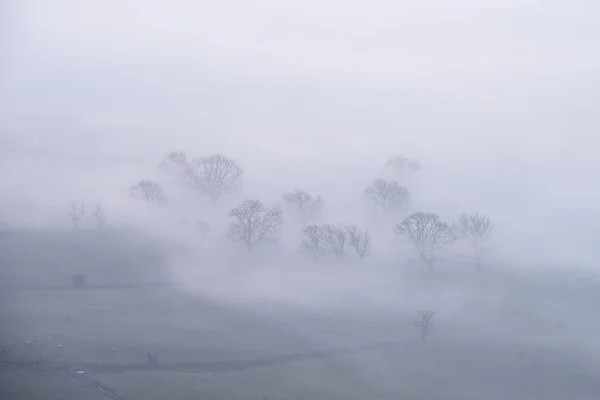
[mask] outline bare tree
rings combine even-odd
[[[70,210],[68,214],[72,221],[75,228],[78,228],[81,220],[84,217],[85,213],[85,205],[80,203],[74,202],[71,205],[71,206]]]
[[[195,186],[203,193],[208,196],[214,205],[220,197],[237,189],[241,182],[241,178],[243,174],[243,169],[233,159],[221,154],[215,154],[208,156],[203,156],[195,158],[192,163],[195,168]]]
[[[399,237],[403,236],[410,240],[419,250],[421,258],[427,265],[429,270],[433,270],[433,266],[436,259],[438,249],[452,240],[452,232],[449,226],[444,222],[440,218],[436,213],[432,213],[416,212],[405,218],[400,224],[396,225],[395,234]]]
[[[327,237],[322,227],[317,225],[309,225],[303,229],[303,234],[304,238],[302,242],[302,250],[310,256],[314,260],[312,261],[317,261],[323,257],[327,252],[329,248]]]
[[[392,158],[386,162],[385,166],[392,168],[401,174],[407,171],[415,172],[421,169],[421,165],[417,160],[406,157],[402,155],[397,156]]]
[[[151,367],[156,367],[158,364],[158,356],[154,355],[150,352],[147,352],[147,359],[146,366]]]
[[[339,226],[328,224],[323,225],[322,229],[324,233],[329,250],[338,258],[342,258],[344,256],[345,246],[347,239],[347,232],[343,226]]]
[[[106,226],[108,220],[106,214],[100,204],[97,204],[95,209],[92,213],[92,215],[95,219],[98,227],[101,228],[107,227]]]
[[[355,225],[350,225],[345,228],[348,236],[348,240],[350,245],[354,248],[361,261],[370,253],[371,249],[371,237],[367,228],[364,232],[357,227],[359,226]]]
[[[150,180],[145,179],[140,181],[136,184],[130,187],[130,194],[135,198],[141,199],[149,203],[154,203],[161,204],[165,203],[167,199],[164,193],[161,185],[157,182]]]
[[[491,218],[485,215],[474,212],[472,213],[463,213],[459,215],[458,219],[453,225],[453,232],[457,238],[464,240],[470,244],[475,254],[476,268],[482,268],[482,254],[484,249],[491,239],[493,230],[493,224]]]
[[[203,179],[200,175],[198,167],[187,155],[184,151],[174,151],[165,155],[162,162],[159,165],[159,169],[168,175],[175,178],[189,189],[196,190],[201,190],[204,188],[203,183]]]
[[[435,312],[429,311],[424,310],[419,312],[418,317],[414,324],[419,329],[422,339],[425,339],[429,331],[434,325],[434,321]]]
[[[237,220],[230,226],[229,233],[232,239],[244,242],[250,251],[257,243],[268,240],[274,240],[275,236],[278,232],[282,224],[282,213],[280,209],[276,207],[268,208],[264,207],[260,200],[254,200],[246,199],[239,206],[231,210],[228,215],[235,218]]]
[[[173,151],[164,156],[163,161],[159,164],[159,168],[167,174],[172,175],[178,177],[184,178],[188,176],[193,173],[193,169],[191,164],[189,161],[186,153],[182,151]]]
[[[321,211],[323,203],[321,196],[314,196],[302,189],[297,189],[290,192],[284,193],[282,197],[284,202],[286,203],[287,208],[290,213],[303,222],[307,222],[313,220],[318,217]]]
[[[381,209],[386,215],[390,215],[398,211],[406,204],[410,201],[409,190],[396,181],[390,181],[382,179],[376,179],[365,191],[366,196],[368,201]]]

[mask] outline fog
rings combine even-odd
[[[27,386],[29,398],[148,398],[299,399],[307,398],[506,399],[556,398],[595,399],[600,394],[597,304],[600,300],[595,232],[600,223],[600,187],[594,184],[600,171],[597,103],[600,99],[600,57],[595,20],[600,8],[594,1],[371,1],[310,0],[296,3],[270,0],[209,2],[136,0],[98,2],[11,0],[0,3],[0,249],[2,310],[0,316],[0,392],[7,398],[23,398]],[[369,250],[363,260],[347,240],[341,256],[330,242],[322,255],[306,250],[307,226],[315,224],[323,236],[325,224],[356,227],[370,234]],[[280,213],[281,224],[255,244],[236,239],[233,211],[254,199]],[[418,212],[435,213],[453,234],[430,254],[396,229]],[[215,197],[194,158],[222,154],[244,170],[235,184]],[[477,212],[493,221],[492,233],[480,260],[454,227],[460,214]],[[388,212],[370,201],[368,189],[376,179],[397,182],[409,192],[406,202]],[[300,219],[283,195],[297,189],[323,198],[319,213]],[[143,179],[158,183],[165,198],[150,200],[131,189]],[[171,152],[186,152],[186,172],[164,166]],[[416,325],[425,311],[435,312],[431,334]],[[421,168],[392,168],[387,162],[401,155]],[[70,217],[80,203],[85,209],[81,222]],[[57,378],[57,371],[77,378],[70,383]],[[53,394],[33,389],[53,385]]]

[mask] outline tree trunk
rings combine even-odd
[[[434,254],[431,253],[426,250],[422,250],[420,253],[422,260],[427,264],[427,268],[429,272],[433,272],[435,259]]]

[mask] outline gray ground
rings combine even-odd
[[[0,399],[36,400],[40,399],[49,400],[78,399],[101,400],[105,400],[106,396],[101,392],[92,386],[80,381],[74,379],[65,374],[47,371],[33,371],[11,370],[4,369],[0,371]]]
[[[238,310],[209,303],[168,288],[140,289],[104,289],[12,292],[5,295],[2,308],[2,345],[11,347],[23,360],[38,360],[41,368],[83,369],[88,382],[98,381],[125,399],[186,399],[193,398],[238,399],[271,398],[294,399],[324,398],[331,399],[508,399],[597,399],[600,392],[598,360],[552,344],[526,344],[513,340],[483,339],[460,333],[458,327],[440,326],[423,342],[408,320],[382,313],[378,316],[348,318],[347,314],[328,310],[328,315],[318,316],[300,312],[291,316],[289,310],[257,304]],[[14,370],[7,363],[2,370],[3,398],[71,398],[71,392],[88,399],[98,395],[87,382],[69,378],[69,373],[32,371],[30,365]],[[146,352],[151,352],[160,359],[154,369],[146,366]]]
[[[593,278],[571,279],[485,272],[473,278],[456,272],[398,276],[383,268],[377,273],[389,274],[375,292],[380,302],[356,292],[335,295],[326,302],[303,305],[260,299],[226,302],[185,293],[167,284],[156,285],[141,281],[131,285],[113,285],[110,274],[102,275],[102,284],[75,290],[59,283],[72,272],[68,266],[52,285],[6,285],[0,293],[0,346],[4,349],[0,362],[0,399],[266,399],[392,399],[463,400],[600,399],[599,321],[593,316],[600,297],[599,285]],[[436,311],[435,325],[424,341],[413,324],[420,304],[433,305]],[[27,264],[16,272],[13,263],[2,262],[2,272],[16,282],[27,283]],[[159,359],[155,364],[148,364],[148,352]]]

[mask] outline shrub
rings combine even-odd
[[[85,275],[83,274],[73,274],[70,279],[72,284],[75,289],[83,288],[85,285]]]

